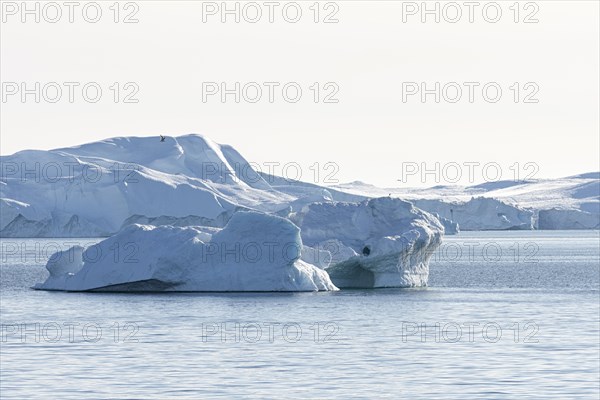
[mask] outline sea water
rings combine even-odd
[[[447,237],[431,261],[429,288],[412,289],[348,290],[323,293],[233,293],[131,294],[42,292],[30,288],[46,278],[45,262],[56,251],[76,243],[91,244],[100,239],[1,239],[1,350],[0,359],[1,399],[61,398],[287,398],[487,398],[600,398],[600,237],[598,231],[515,231],[511,232],[467,232]]]

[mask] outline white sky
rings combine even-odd
[[[84,21],[80,7],[75,9],[75,23],[68,23],[68,8],[62,5],[63,16],[58,23],[22,21],[4,1],[0,45],[1,81],[43,85],[49,82],[97,82],[104,91],[99,103],[87,103],[76,88],[74,103],[69,103],[66,86],[61,99],[54,104],[28,96],[23,104],[19,93],[1,100],[1,155],[25,149],[50,149],[118,136],[178,135],[195,132],[234,146],[249,160],[262,165],[268,162],[297,163],[304,167],[302,180],[315,181],[309,166],[319,161],[321,173],[326,175],[325,162],[335,162],[340,168],[333,177],[341,182],[359,180],[383,186],[401,186],[403,162],[415,162],[433,169],[434,163],[496,162],[502,166],[502,179],[514,178],[510,166],[519,161],[521,177],[534,170],[521,167],[528,162],[536,164],[535,178],[556,177],[599,170],[599,1],[536,1],[538,23],[514,23],[513,1],[501,1],[502,18],[495,24],[484,21],[481,2],[474,14],[475,23],[468,23],[468,8],[459,1],[463,15],[458,23],[420,21],[420,13],[402,20],[403,1],[336,1],[338,23],[313,23],[312,1],[300,3],[304,15],[295,25],[284,21],[280,6],[274,10],[275,24],[267,21],[268,8],[258,1],[264,14],[260,22],[221,23],[219,13],[202,23],[203,1],[136,1],[138,24],[114,23],[111,2],[100,2],[103,13],[100,22],[94,24]],[[280,85],[273,103],[268,102],[266,86],[259,103],[234,102],[231,95],[224,104],[217,95],[202,102],[202,82],[242,82],[297,82],[304,91],[299,103],[291,104],[282,99]],[[423,104],[417,95],[402,102],[402,82],[425,82],[432,88],[435,82],[497,82],[504,92],[497,104],[484,101],[480,85],[471,104],[465,86],[459,103],[434,102],[431,94]],[[139,87],[137,104],[114,103],[110,87],[113,82],[135,82]],[[315,82],[335,82],[339,87],[337,104],[314,103],[310,86]],[[521,97],[532,91],[522,86],[529,81],[538,85],[537,104],[514,102],[510,85],[519,81]],[[419,173],[404,182],[409,186],[431,186],[439,183],[430,175],[423,181]],[[536,8],[521,1],[519,20]],[[135,9],[122,3],[120,19]],[[321,18],[335,8],[321,3]],[[484,181],[481,169],[475,168],[474,182]],[[465,166],[461,183],[467,183]]]

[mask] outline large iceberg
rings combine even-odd
[[[297,212],[312,202],[347,202],[358,203],[367,199],[389,195],[414,202],[417,207],[438,215],[448,234],[462,230],[531,229],[539,212],[540,229],[592,229],[600,225],[600,174],[592,173],[551,180],[490,182],[473,186],[438,186],[430,188],[395,188],[383,189],[357,182],[325,188],[319,185],[276,176],[261,170],[260,165],[248,162],[231,146],[218,144],[201,135],[193,134],[167,138],[162,142],[156,137],[119,137],[73,147],[42,151],[27,150],[6,156],[0,156],[0,237],[72,237],[109,236],[132,223],[189,225],[198,224],[222,227],[233,213],[243,208],[269,213]]]
[[[387,197],[368,200],[360,203],[315,203],[307,205],[299,212],[291,215],[291,219],[300,227],[303,241],[306,246],[331,252],[332,261],[326,270],[335,285],[341,288],[367,288],[427,286],[429,271],[429,260],[433,253],[441,243],[444,232],[444,228],[437,218],[428,213],[418,209],[408,202]]]
[[[224,228],[204,226],[143,225],[132,223],[111,237],[87,248],[77,246],[53,255],[47,265],[50,276],[36,289],[76,291],[303,291],[336,290],[340,288],[410,287],[427,285],[430,256],[441,243],[444,228],[437,218],[414,207],[411,203],[391,198],[379,198],[357,203],[328,202],[308,204],[287,219],[275,215],[248,211],[235,211]],[[181,223],[199,221],[195,219],[175,221]]]
[[[265,211],[277,211],[296,198],[289,195],[275,191],[232,146],[217,144],[205,137],[198,135],[187,135],[178,137],[169,137],[163,143],[153,137],[120,137],[74,147],[44,151],[28,150],[0,157],[0,237],[56,237],[107,236],[118,231],[125,221],[133,216],[186,218],[191,215],[216,220],[222,213],[230,213],[240,206]]]
[[[50,274],[44,283],[36,285],[35,289],[74,291],[321,291],[338,290],[325,271],[300,259],[303,246],[299,228],[285,218],[254,212],[239,212],[234,214],[223,230],[218,228],[130,225],[117,234],[86,249],[76,246],[53,255],[46,266]]]

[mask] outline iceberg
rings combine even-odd
[[[43,151],[26,150],[7,156],[0,156],[0,231],[14,222],[6,231],[0,232],[1,237],[26,237],[65,236],[73,237],[106,236],[119,231],[125,221],[133,216],[186,218],[190,215],[214,220],[224,213],[233,213],[239,206],[268,212],[281,209],[295,198],[275,190],[263,179],[241,155],[230,146],[217,144],[200,135],[184,135],[161,142],[153,137],[119,137],[74,147]]]
[[[338,290],[325,271],[300,259],[303,246],[299,228],[284,218],[257,212],[236,212],[223,229],[218,228],[130,225],[111,237],[87,248],[76,246],[53,255],[45,266],[50,274],[45,282],[35,286],[36,289],[71,291],[134,291],[138,292],[187,291],[329,291]]]
[[[308,204],[299,212],[291,214],[289,219],[270,214],[244,210],[233,213],[224,228],[209,226],[143,225],[136,222],[125,226],[120,232],[88,248],[76,246],[53,255],[46,265],[49,275],[45,282],[37,285],[35,289],[75,291],[328,291],[346,288],[413,287],[427,285],[430,256],[441,243],[444,226],[432,215],[418,209],[408,202],[389,198],[377,198],[358,203],[329,202]],[[167,218],[149,220],[139,217],[132,221],[145,222],[176,223],[204,222],[196,218],[179,220]]]
[[[525,210],[492,198],[477,197],[465,202],[446,202],[441,200],[425,199],[413,201],[416,206],[431,213],[435,213],[446,219],[457,223],[461,230],[468,231],[501,230],[533,230],[533,222],[534,212],[529,210]]]
[[[460,227],[458,223],[449,219],[445,218],[441,216],[437,213],[433,213],[433,214],[440,222],[444,228],[445,234],[448,235],[455,235],[459,233],[460,231]]]
[[[558,229],[565,230],[600,229],[600,209],[597,204],[595,204],[596,208],[595,212],[591,212],[577,209],[561,209],[555,208],[547,210],[540,210],[538,216],[538,229],[545,230],[554,230]]]
[[[415,207],[409,202],[388,197],[383,197],[356,203],[313,203],[306,206],[299,212],[291,215],[291,219],[300,227],[303,243],[307,246],[323,250],[327,249],[331,254],[332,261],[326,269],[333,283],[340,288],[418,287],[427,285],[429,272],[429,259],[441,243],[444,232],[444,228],[434,216]]]
[[[192,134],[167,138],[162,142],[156,137],[118,137],[72,147],[44,151],[28,150],[0,157],[0,237],[108,237],[131,223],[185,226],[195,225],[223,227],[232,214],[243,208],[288,217],[312,203],[358,203],[370,199],[388,195],[410,201],[420,208],[438,216],[448,234],[459,231],[527,229],[592,229],[600,225],[600,174],[596,172],[558,179],[542,180],[489,182],[473,186],[438,186],[430,188],[380,188],[360,182],[325,187],[269,174],[262,172],[259,164],[249,162],[231,146],[218,144],[203,135]]]
[[[103,237],[109,236],[108,232],[100,229],[98,226],[76,215],[72,215],[58,212],[52,212],[50,217],[37,220],[29,219],[20,213],[15,216],[13,220],[0,230],[0,237],[7,238],[33,237],[44,238]]]
[[[389,194],[413,202],[418,207],[457,222],[462,230],[486,230],[531,229],[530,225],[538,229],[597,229],[600,225],[600,172],[591,172],[562,178],[498,181],[488,182],[472,186],[448,185],[441,185],[425,188],[380,188],[360,182],[354,182],[335,186],[329,189],[332,194],[340,191],[357,196],[375,197]]]

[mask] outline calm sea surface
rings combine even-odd
[[[428,289],[348,290],[332,293],[232,294],[90,294],[35,291],[29,288],[46,277],[45,262],[55,249],[66,249],[71,242],[94,243],[98,239],[2,239],[0,272],[1,352],[1,399],[182,398],[418,398],[429,399],[600,398],[600,232],[528,232],[468,232],[446,238],[432,262]]]

